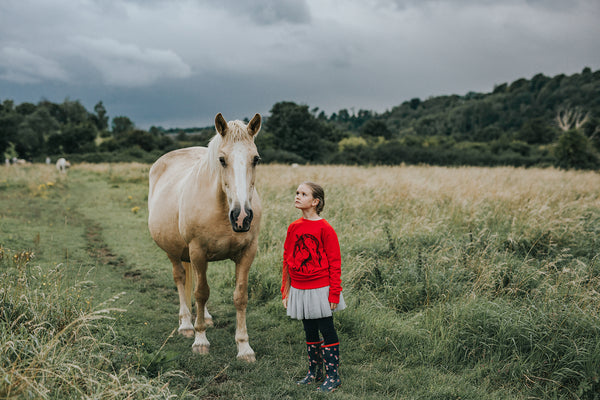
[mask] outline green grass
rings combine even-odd
[[[177,335],[178,301],[167,256],[152,242],[147,227],[147,164],[79,164],[63,177],[45,165],[3,169],[0,181],[0,272],[3,284],[0,293],[0,398],[114,398],[293,399],[326,397],[293,383],[306,372],[302,323],[287,319],[279,298],[281,254],[287,225],[299,216],[292,203],[295,187],[304,180],[320,181],[327,191],[324,215],[338,231],[343,255],[343,284],[348,308],[334,317],[341,341],[341,389],[327,397],[342,399],[597,399],[600,391],[600,238],[600,184],[597,173],[513,168],[353,167],[313,167],[261,166],[257,183],[264,209],[259,248],[249,279],[248,331],[258,362],[249,364],[236,360],[233,262],[220,262],[209,265],[210,309],[216,325],[207,332],[212,352],[205,356],[191,354],[191,341]]]

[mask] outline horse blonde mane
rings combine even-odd
[[[226,133],[224,137],[218,132],[213,137],[208,144],[206,157],[202,161],[200,165],[201,169],[207,172],[212,176],[217,176],[221,169],[219,167],[219,150],[222,144],[226,141],[226,144],[238,142],[253,142],[254,137],[248,133],[247,124],[239,120],[229,121]]]

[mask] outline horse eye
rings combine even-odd
[[[253,165],[256,166],[259,162],[261,158],[259,156],[255,156],[253,160]]]
[[[227,164],[224,157],[219,157],[219,160],[222,166],[225,167],[227,166]]]

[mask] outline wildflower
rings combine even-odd
[[[132,208],[131,211],[132,213],[136,214],[140,209],[140,207],[138,206],[136,206]]]

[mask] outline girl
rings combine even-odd
[[[323,380],[322,365],[324,361],[326,375],[324,381],[317,390],[331,392],[342,384],[338,375],[339,357],[339,340],[333,324],[332,311],[342,310],[346,307],[341,291],[341,261],[340,250],[337,234],[328,222],[319,216],[325,204],[323,187],[311,182],[306,182],[299,185],[295,198],[295,207],[302,211],[302,217],[289,225],[284,245],[282,291],[283,304],[291,318],[302,320],[305,332],[309,363],[309,370],[305,378],[297,382],[300,386]],[[319,332],[324,336],[320,339]]]

